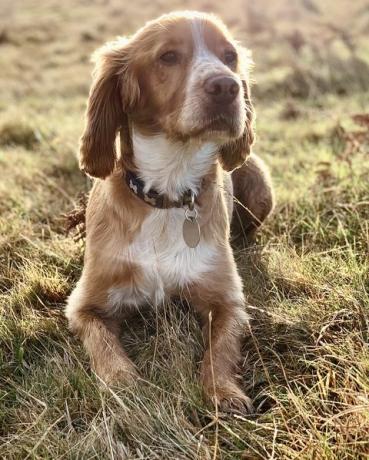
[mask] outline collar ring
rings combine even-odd
[[[195,202],[195,195],[193,191],[192,190],[188,190],[185,195],[183,201],[183,205],[187,205],[189,210],[192,211],[194,210]]]

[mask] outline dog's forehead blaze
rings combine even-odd
[[[220,49],[233,41],[228,31],[223,24],[214,22],[208,19],[199,19],[197,18],[192,21],[192,26],[191,28],[195,51],[201,48],[205,48],[215,54],[219,53]]]
[[[204,17],[196,17],[179,16],[162,19],[157,22],[148,24],[135,37],[139,49],[140,59],[149,58],[163,50],[173,48],[183,52],[187,55],[192,55],[195,50],[199,45],[207,47],[210,51],[215,52],[222,46],[232,41],[232,37],[224,24],[214,18]]]

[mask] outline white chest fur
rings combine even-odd
[[[129,286],[111,288],[108,294],[110,305],[117,308],[122,304],[136,306],[146,303],[153,304],[161,303],[165,298],[167,294],[185,287],[192,282],[200,280],[202,275],[210,269],[217,257],[217,247],[202,240],[196,248],[189,248],[183,240],[182,231],[184,216],[184,209],[159,210],[154,208],[144,222],[140,233],[130,246],[124,249],[117,255],[121,262],[133,263],[139,268],[140,276],[139,282]]]
[[[134,151],[134,160],[138,170],[138,174],[145,184],[145,192],[152,188],[159,192],[167,195],[170,199],[177,200],[186,190],[191,189],[196,194],[198,193],[202,178],[207,174],[212,164],[216,162],[217,152],[218,148],[216,144],[209,142],[201,143],[193,141],[187,143],[171,142],[163,135],[158,135],[150,137],[144,136],[138,133],[133,128],[133,134],[132,139]]]
[[[143,303],[161,303],[167,294],[200,278],[202,274],[208,271],[217,256],[217,247],[201,240],[196,248],[189,248],[184,241],[182,233],[184,218],[184,209],[173,208],[168,210],[152,209],[143,223],[141,230],[132,243],[117,254],[118,262],[128,262],[136,265],[142,274],[140,281],[129,286],[111,288],[108,294],[109,301],[112,306],[127,305],[139,305]],[[146,192],[150,187],[176,201],[186,190],[191,189],[195,195],[199,192],[202,178],[207,174],[216,160],[217,146],[211,143],[193,144],[172,143],[163,135],[149,137],[141,135],[133,128],[134,161],[138,169],[138,175],[146,185]]]

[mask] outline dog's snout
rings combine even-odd
[[[239,92],[240,88],[239,84],[233,77],[229,76],[215,76],[207,79],[204,86],[205,91],[211,98],[215,103],[222,104],[229,104],[233,102]]]

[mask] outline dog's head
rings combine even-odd
[[[80,154],[80,167],[91,176],[103,178],[112,173],[116,160],[115,142],[117,133],[121,131],[122,147],[127,153],[128,162],[131,149],[130,135],[131,125],[146,135],[164,133],[169,139],[184,142],[195,139],[199,141],[213,141],[219,145],[221,165],[229,171],[242,164],[249,153],[253,138],[252,118],[253,114],[248,81],[248,69],[250,61],[247,52],[232,39],[224,24],[214,17],[202,13],[184,12],[168,14],[148,23],[129,39],[122,38],[106,45],[95,53],[96,65],[88,102],[85,130],[81,139]]]

